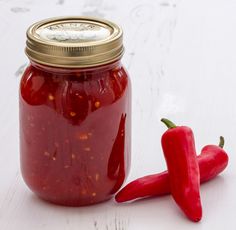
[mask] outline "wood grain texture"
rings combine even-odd
[[[235,217],[236,201],[235,197],[236,189],[236,159],[235,155],[236,119],[235,91],[236,79],[236,47],[235,43],[236,37],[235,27],[236,15],[236,5],[234,1],[212,0],[203,1],[181,0],[119,0],[57,0],[47,1],[25,0],[0,0],[0,28],[2,32],[0,38],[1,46],[0,59],[1,79],[0,102],[0,142],[1,146],[0,161],[0,230],[49,230],[53,229],[62,230],[100,230],[183,229],[236,229]],[[226,149],[230,155],[230,165],[224,174],[201,187],[201,193],[204,213],[202,223],[195,225],[189,222],[179,211],[170,196],[156,199],[149,199],[129,204],[116,204],[113,200],[97,205],[80,208],[69,208],[52,205],[40,200],[29,191],[22,180],[19,167],[18,106],[18,87],[21,75],[27,65],[28,61],[24,53],[25,41],[25,31],[29,25],[38,20],[58,15],[86,15],[103,17],[117,22],[123,27],[126,52],[122,61],[129,71],[132,80],[133,96],[133,107],[132,164],[131,171],[128,181],[147,174],[157,172],[166,168],[160,145],[160,138],[165,129],[160,121],[160,117],[168,117],[177,123],[191,126],[195,133],[197,150],[209,143],[217,143],[220,135],[224,135],[226,142]]]

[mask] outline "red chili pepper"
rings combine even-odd
[[[161,140],[163,152],[165,157],[166,162],[169,175],[170,183],[171,193],[175,201],[189,219],[196,222],[201,220],[202,216],[202,209],[200,195],[200,175],[195,148],[194,136],[192,131],[189,127],[185,126],[177,126],[173,123],[166,119],[160,120],[167,125],[168,129],[163,135]]]
[[[160,173],[146,176],[137,179],[133,181],[128,184],[120,191],[118,193],[115,198],[117,202],[125,202],[140,198],[148,197],[153,196],[160,196],[170,194],[170,185],[168,171],[165,171]],[[209,181],[215,177],[225,169],[228,163],[228,157],[227,153],[223,150],[224,142],[224,138],[220,136],[220,141],[219,146],[215,145],[208,145],[202,148],[201,153],[197,158],[200,172],[200,182],[203,183]]]

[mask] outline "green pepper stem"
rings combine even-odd
[[[176,127],[176,125],[171,121],[165,118],[162,118],[161,121],[162,122],[169,128],[167,129],[171,129]]]
[[[224,142],[224,138],[225,137],[221,136],[220,137],[219,147],[223,148],[224,146],[225,140]]]

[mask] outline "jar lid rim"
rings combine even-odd
[[[74,68],[94,66],[100,65],[112,62],[122,57],[124,51],[123,42],[123,32],[120,26],[110,21],[103,19],[91,17],[81,17],[73,16],[71,17],[59,17],[46,19],[35,23],[28,28],[27,33],[26,49],[25,50],[27,56],[32,60],[39,63],[57,67]]]

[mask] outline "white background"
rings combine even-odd
[[[0,230],[52,230],[112,230],[167,229],[236,229],[236,128],[236,1],[232,0],[129,0],[54,0],[50,1],[22,0],[0,0],[0,187]],[[25,32],[28,26],[37,20],[60,15],[88,15],[104,17],[120,24],[124,30],[126,52],[123,61],[131,76],[133,89],[133,109],[132,162],[131,171],[127,182],[144,175],[165,170],[165,163],[161,149],[160,140],[162,134],[166,129],[160,121],[160,117],[168,117],[178,124],[191,126],[195,134],[197,151],[200,152],[202,145],[218,143],[219,135],[224,135],[226,141],[225,148],[230,157],[230,163],[227,169],[223,174],[212,181],[200,187],[203,207],[203,218],[201,223],[192,223],[184,217],[170,197],[154,198],[128,204],[117,204],[112,200],[102,204],[80,208],[69,208],[52,205],[41,201],[30,192],[22,180],[19,168],[18,105],[18,88],[20,77],[28,61],[24,53],[25,39]]]

